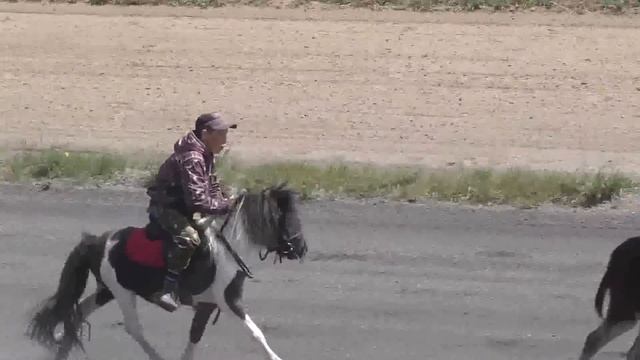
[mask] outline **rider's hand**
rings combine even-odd
[[[243,188],[244,189],[242,189],[236,193],[231,193],[233,194],[229,196],[229,203],[232,204],[241,196],[247,193],[247,190]]]

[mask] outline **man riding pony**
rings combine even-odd
[[[229,212],[231,201],[222,189],[215,175],[214,156],[222,151],[226,143],[228,130],[237,128],[237,124],[230,124],[225,121],[220,113],[207,113],[199,116],[195,123],[195,128],[179,139],[174,145],[174,151],[161,166],[152,184],[146,192],[150,197],[148,210],[151,221],[156,222],[172,235],[172,244],[169,248],[168,261],[168,271],[165,278],[163,289],[152,297],[153,301],[165,310],[172,312],[178,308],[177,292],[179,275],[188,266],[191,256],[200,244],[201,240],[195,221],[204,216],[224,216]]]

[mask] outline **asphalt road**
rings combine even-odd
[[[258,279],[248,282],[245,294],[249,312],[263,329],[271,346],[285,360],[363,359],[370,360],[471,359],[475,360],[532,359],[576,359],[585,335],[598,323],[592,306],[594,293],[610,250],[625,238],[638,233],[640,220],[631,213],[592,211],[488,209],[442,205],[403,205],[315,202],[303,205],[303,221],[310,244],[310,257],[308,262],[270,265],[256,273]],[[29,309],[54,289],[63,260],[82,230],[97,232],[145,221],[143,193],[84,190],[35,192],[24,187],[0,186],[0,359],[43,359],[43,351],[22,337]],[[92,338],[86,346],[90,359],[145,359],[142,350],[125,334],[116,304],[111,303],[91,316]],[[141,301],[139,307],[148,338],[167,359],[177,359],[186,342],[191,312],[185,308],[173,315]],[[261,359],[261,353],[240,323],[223,314],[216,326],[207,329],[198,359]],[[597,359],[617,359],[630,345],[634,330],[609,345]]]

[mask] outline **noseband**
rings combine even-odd
[[[275,252],[276,256],[274,256],[274,265],[279,258],[280,263],[282,263],[282,257],[289,257],[290,254],[293,254],[295,258],[299,258],[295,251],[292,241],[301,237],[302,234],[299,232],[292,236],[282,237],[278,245],[274,248],[269,249],[265,250],[264,256],[260,250],[259,256],[261,261],[265,261],[270,253]]]

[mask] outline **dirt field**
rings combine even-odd
[[[176,137],[185,132],[199,112],[219,110],[239,120],[242,128],[230,139],[234,154],[263,161],[279,158],[342,159],[383,163],[416,163],[435,166],[456,164],[568,169],[608,166],[640,174],[640,55],[638,18],[597,15],[545,14],[422,14],[395,12],[246,9],[199,10],[158,7],[136,7],[128,8],[4,3],[0,5],[0,145],[7,147],[45,147],[53,145],[81,148],[139,151],[169,151]]]

